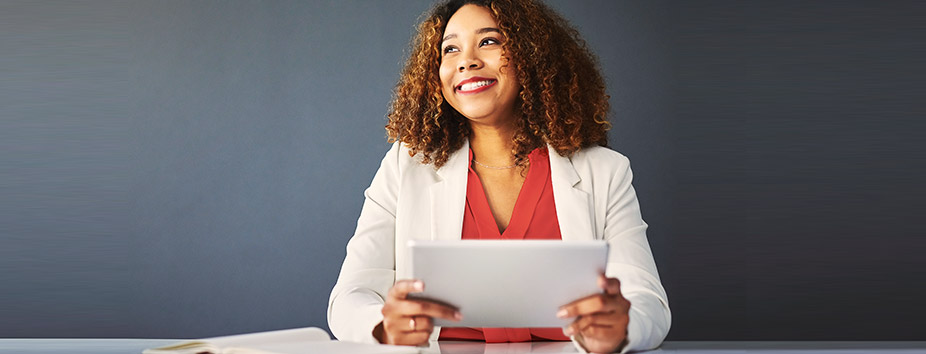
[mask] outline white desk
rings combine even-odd
[[[661,348],[647,353],[710,354],[743,354],[750,353],[773,354],[919,354],[926,354],[926,342],[665,342]],[[0,339],[0,354],[137,354],[147,348],[162,346],[176,342],[176,339]],[[422,350],[422,354],[452,354],[475,353],[489,354],[504,353],[576,353],[570,342],[539,342],[488,344],[476,342],[438,342],[439,346]]]

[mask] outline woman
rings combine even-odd
[[[575,30],[543,4],[530,0],[485,0],[481,1],[451,1],[438,5],[420,26],[393,101],[387,128],[392,145],[367,192],[357,229],[347,247],[347,255],[329,302],[329,326],[338,339],[417,346],[438,339],[469,339],[490,341],[573,340],[583,349],[593,352],[643,350],[658,347],[668,331],[671,316],[646,237],[627,158],[607,148],[608,97],[594,60]],[[555,310],[560,317],[574,319],[566,328],[544,329],[434,328],[432,318],[461,319],[456,309],[429,302],[406,298],[409,293],[423,290],[424,284],[409,277],[405,245],[409,239],[522,239],[606,240],[610,243],[609,263],[598,281],[603,293],[580,299]]]

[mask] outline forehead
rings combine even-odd
[[[489,9],[481,6],[470,4],[463,6],[452,15],[447,24],[445,31],[445,35],[450,34],[462,34],[475,32],[478,29],[490,27],[498,27],[495,19]]]

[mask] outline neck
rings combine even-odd
[[[471,124],[472,134],[470,138],[470,145],[474,155],[474,159],[484,164],[494,166],[507,166],[514,163],[514,158],[512,151],[514,145],[512,139],[514,133],[514,129],[510,127],[500,127]]]

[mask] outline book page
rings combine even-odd
[[[299,348],[306,348],[307,344],[330,341],[330,337],[323,329],[313,327],[243,334],[209,338],[187,341],[162,347],[144,350],[143,354],[197,354],[201,353],[220,354],[229,354],[233,352],[240,354],[261,354],[270,353],[289,354],[285,351],[299,350]]]
[[[356,342],[340,341],[333,341],[299,342],[275,343],[271,343],[245,348],[228,348],[221,354],[263,354],[267,353],[280,354],[419,354],[421,348],[410,346],[402,346],[360,343]]]
[[[213,354],[220,354],[222,349],[209,343],[201,341],[189,341],[187,342],[182,342],[161,347],[147,349],[143,351],[143,354],[200,354],[204,353]]]
[[[311,327],[275,331],[254,333],[208,338],[184,342],[164,347],[145,350],[143,354],[199,354],[203,353],[218,354],[314,354],[318,353],[333,354],[372,354],[376,353],[389,354],[418,354],[420,348],[408,346],[383,345],[331,340],[327,332],[319,328]]]
[[[236,347],[246,347],[250,348],[262,344],[301,342],[330,341],[328,333],[321,329],[316,327],[307,327],[305,328],[300,328],[263,332],[216,337],[203,339],[198,341],[205,341],[221,348]]]

